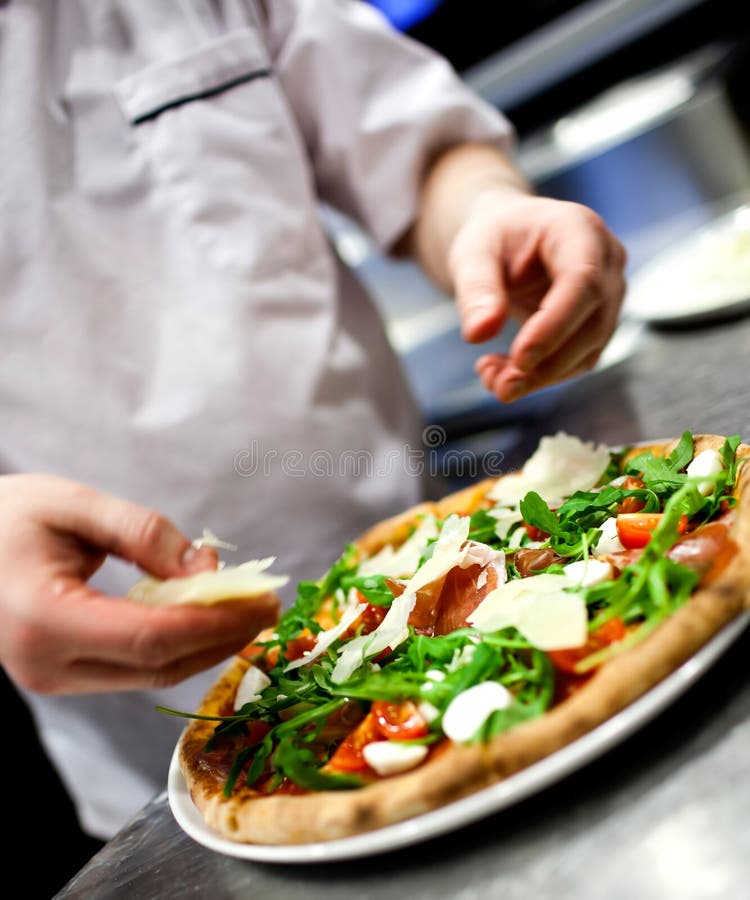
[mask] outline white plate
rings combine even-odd
[[[673,324],[708,321],[750,310],[750,202],[725,213],[658,255],[635,272],[630,279],[623,310],[633,318],[652,323]]]
[[[176,747],[171,762],[168,780],[168,799],[175,818],[184,831],[197,842],[219,853],[247,860],[297,864],[334,861],[365,856],[404,847],[450,831],[501,810],[573,772],[621,741],[652,718],[691,686],[741,633],[750,621],[750,613],[743,613],[716,635],[690,659],[647,693],[588,734],[537,763],[490,787],[436,810],[372,832],[327,842],[282,846],[235,843],[224,839],[208,827],[192,802],[178,764]]]

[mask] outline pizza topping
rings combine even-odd
[[[504,710],[513,702],[513,696],[504,686],[495,681],[484,681],[471,687],[457,695],[450,703],[442,718],[442,730],[449,739],[460,744],[471,741],[493,712]]]
[[[612,580],[614,574],[613,565],[608,561],[595,559],[589,556],[588,558],[567,564],[563,568],[564,574],[580,587],[590,587]]]
[[[627,636],[627,630],[622,618],[616,617],[609,620],[589,635],[585,643],[581,646],[573,648],[567,648],[550,651],[549,655],[555,666],[562,671],[571,674],[578,674],[578,664],[583,660],[604,648],[621,641]]]
[[[580,490],[589,490],[597,484],[608,465],[611,457],[609,447],[585,442],[559,431],[554,437],[542,437],[538,448],[525,464],[521,473],[501,477],[488,494],[489,498],[509,506],[515,506],[530,490],[535,492],[548,501],[557,500]]]
[[[390,701],[377,700],[373,702],[371,710],[374,716],[378,729],[383,737],[390,740],[411,740],[424,737],[429,733],[428,725],[415,704],[411,701],[394,702]]]
[[[428,746],[416,744],[404,744],[392,741],[379,741],[365,745],[362,751],[363,758],[367,765],[379,775],[386,776],[402,773],[416,767],[423,761],[428,752]]]
[[[659,525],[662,519],[662,513],[625,513],[617,516],[616,523],[617,533],[622,546],[626,549],[635,549],[643,547],[651,540],[652,534]],[[679,517],[678,528],[681,534],[688,530],[688,519],[685,514]]]
[[[586,642],[587,618],[586,606],[581,595],[568,591],[575,583],[568,575],[544,573],[530,577],[510,581],[492,591],[469,617],[469,622],[481,632],[492,632],[513,626],[534,646],[544,650],[581,645]]]
[[[714,484],[710,476],[715,476],[722,472],[725,468],[724,462],[721,456],[716,450],[709,448],[696,455],[686,468],[686,474],[690,477],[702,477],[709,476],[706,480],[699,483],[697,487],[701,494],[706,495],[712,493]]]
[[[526,547],[518,549],[513,556],[513,563],[520,577],[525,578],[538,574],[543,570],[554,564],[559,564],[563,558],[559,556],[550,548],[530,548]]]
[[[394,549],[392,545],[386,545],[377,553],[361,562],[357,571],[358,576],[377,575],[394,577],[398,578],[411,576],[415,573],[430,540],[437,537],[439,529],[435,518],[431,516],[426,516],[407,540],[399,548]]]
[[[333,683],[340,684],[347,681],[366,660],[375,656],[388,648],[392,651],[408,637],[409,618],[416,605],[419,591],[427,586],[444,578],[453,568],[462,564],[468,551],[466,545],[470,524],[469,518],[452,515],[446,520],[434,545],[431,557],[422,564],[404,586],[403,593],[394,600],[382,623],[370,634],[357,637],[347,643],[340,656],[332,675]]]
[[[728,526],[721,522],[711,522],[680,538],[667,552],[668,558],[697,572],[703,582],[709,582],[723,570],[738,550],[737,544],[730,538]]]
[[[616,553],[625,549],[619,538],[617,528],[617,517],[609,517],[600,525],[600,538],[593,549],[593,553],[598,556],[606,556],[610,554]]]
[[[237,688],[234,705],[235,711],[239,709],[246,704],[259,700],[264,688],[271,684],[271,679],[260,669],[252,664],[245,673]]]
[[[738,550],[729,533],[739,438],[729,438],[714,455],[694,454],[693,438],[687,431],[667,457],[649,452],[601,455],[600,448],[563,436],[548,438],[522,474],[524,492],[513,500],[522,476],[509,476],[495,484],[490,498],[505,504],[440,521],[425,516],[402,546],[389,546],[363,561],[352,544],[321,581],[300,583],[297,600],[268,639],[253,644],[259,668],[243,677],[232,709],[223,710],[207,758],[235,756],[224,789],[229,794],[238,778],[263,793],[349,788],[417,766],[449,743],[484,741],[548,709],[587,682],[597,667],[641,640],[692,595],[697,584],[716,578]]]
[[[339,622],[331,628],[318,634],[314,648],[291,662],[284,668],[288,672],[302,665],[308,664],[318,658],[358,619],[368,606],[366,602],[358,602],[354,601],[344,611]]]

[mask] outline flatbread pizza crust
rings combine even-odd
[[[201,761],[201,752],[214,731],[214,721],[192,720],[179,744],[179,762],[192,798],[207,824],[227,839],[243,843],[292,844],[327,841],[374,830],[438,808],[524,769],[587,733],[630,704],[682,664],[748,604],[750,593],[750,499],[747,466],[740,467],[735,493],[739,500],[731,532],[739,550],[715,582],[702,588],[645,639],[602,665],[585,686],[542,716],[509,729],[486,744],[451,745],[414,770],[379,780],[363,788],[292,795],[262,795],[243,784],[228,798],[223,795],[221,782]],[[428,512],[442,517],[454,512],[468,514],[481,506],[494,478],[431,504],[422,504],[367,531],[355,544],[365,556],[373,553],[386,544],[403,541],[417,518]],[[206,696],[197,712],[208,716],[224,714],[232,704],[236,688],[249,663],[239,657],[232,661]],[[708,448],[719,449],[725,438],[714,435],[694,435],[696,453]],[[633,453],[647,449],[658,455],[669,455],[677,440],[638,448]],[[740,444],[737,457],[750,457],[750,445]]]

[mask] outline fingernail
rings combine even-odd
[[[216,567],[218,556],[213,548],[205,547],[197,547],[191,544],[185,551],[181,560],[181,565],[184,570],[196,572],[211,569]]]
[[[516,400],[525,392],[527,385],[526,379],[517,379],[507,383],[506,388],[506,402],[512,402]]]

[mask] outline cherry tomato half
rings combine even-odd
[[[375,718],[377,727],[383,737],[393,740],[410,740],[426,736],[429,732],[429,726],[418,710],[415,704],[410,701],[397,702],[387,701],[373,701],[371,711]]]
[[[626,636],[627,632],[626,626],[619,617],[614,617],[606,622],[594,632],[590,634],[586,643],[582,647],[548,651],[548,655],[556,667],[566,673],[576,674],[576,665],[582,660],[595,652],[621,640]]]
[[[375,716],[372,709],[349,735],[343,740],[330,759],[327,766],[340,771],[353,772],[361,772],[366,771],[370,768],[365,761],[362,753],[363,747],[374,741],[381,740],[382,736],[379,730]]]
[[[650,513],[632,512],[618,515],[616,521],[617,532],[620,541],[625,549],[637,549],[646,546],[650,540],[653,532],[660,524],[664,515],[660,513]],[[688,523],[687,516],[682,515],[678,527],[679,533],[683,534],[687,531]]]

